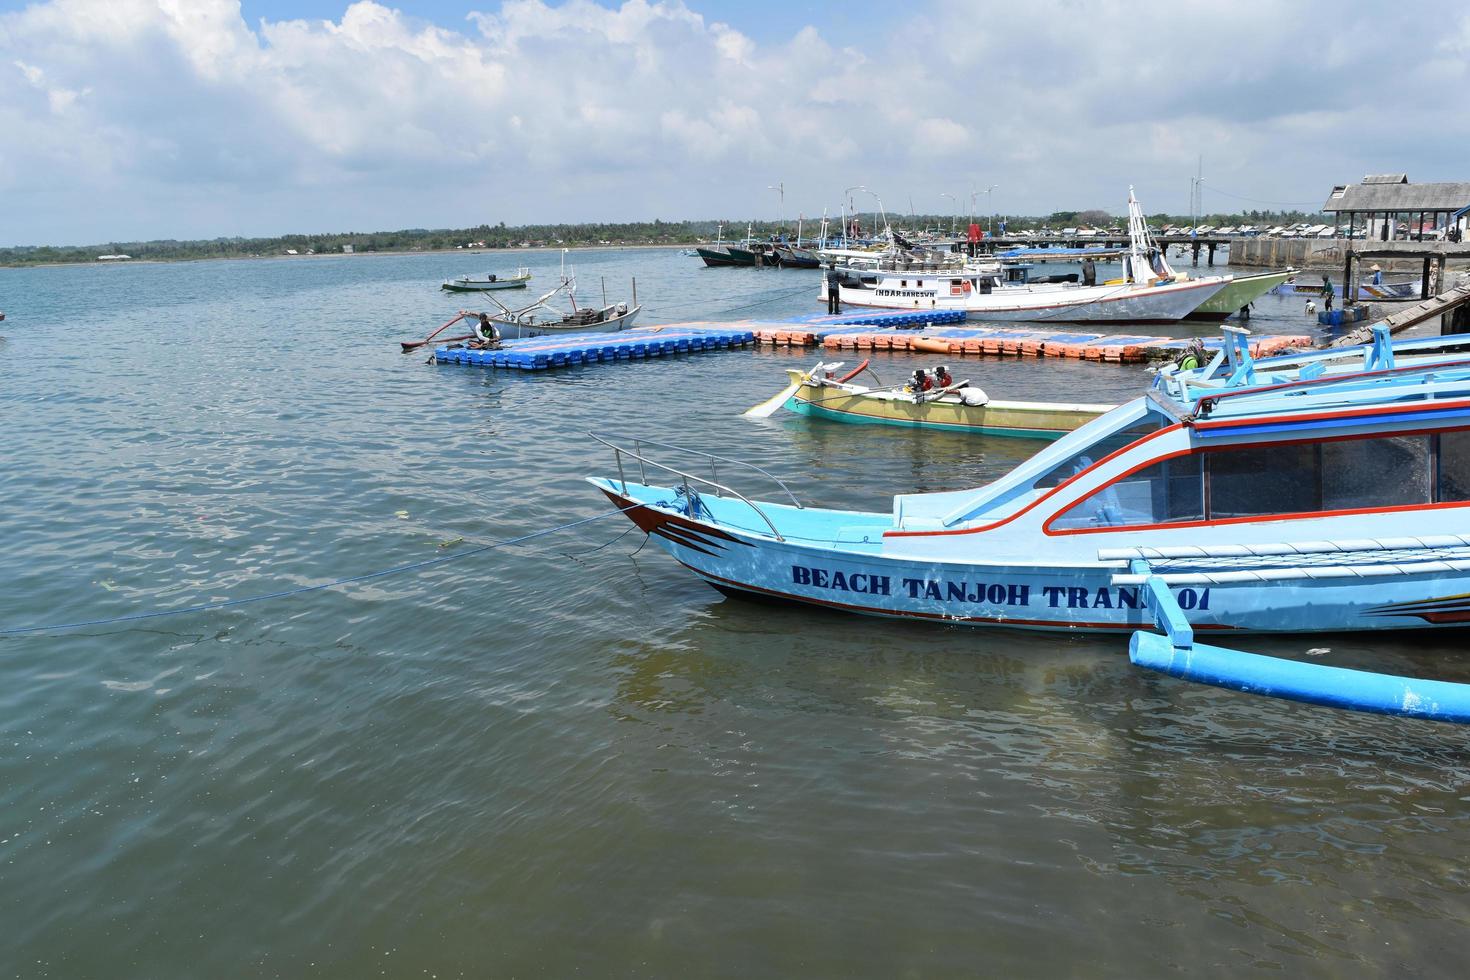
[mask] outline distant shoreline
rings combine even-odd
[[[30,263],[0,263],[0,269],[79,268],[233,261],[286,260],[416,255],[515,254],[535,253],[554,254],[564,250],[570,252],[614,250],[645,250],[693,248],[705,243],[699,242],[688,243],[556,246],[535,246],[508,248],[442,249],[379,249],[371,251],[335,252],[290,255],[284,254],[260,255],[206,256],[191,258],[145,258],[103,261],[65,261]]]

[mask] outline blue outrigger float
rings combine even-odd
[[[804,507],[781,481],[755,466],[699,452],[697,464],[673,465],[668,453],[691,451],[641,440],[627,448],[596,437],[614,450],[618,476],[591,481],[677,560],[717,589],[731,594],[787,600],[860,613],[980,626],[1131,633],[1130,656],[1137,664],[1187,679],[1295,700],[1405,716],[1470,722],[1470,685],[1392,676],[1261,656],[1196,642],[1194,636],[1445,628],[1470,623],[1470,337],[1435,337],[1393,344],[1381,325],[1370,344],[1253,361],[1243,329],[1227,328],[1224,348],[1203,369],[1161,371],[1148,392],[1064,436],[988,486],[970,490],[895,496],[891,514]],[[720,481],[719,469],[740,467],[775,481],[786,500],[756,501]],[[638,480],[629,480],[625,461],[636,463]],[[650,483],[649,469],[673,480]]]

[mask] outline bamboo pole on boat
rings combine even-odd
[[[400,342],[404,353],[410,352],[429,343],[446,329],[470,314],[462,309],[454,318],[442,325],[422,341],[410,342]],[[460,337],[451,339],[455,340],[468,338]]]

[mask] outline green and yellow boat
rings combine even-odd
[[[1223,320],[1237,312],[1296,274],[1297,270],[1289,268],[1282,271],[1232,277],[1223,288],[1211,296],[1184,318],[1190,320]]]
[[[980,388],[964,381],[936,391],[914,391],[911,385],[858,385],[850,380],[867,368],[867,360],[856,370],[839,379],[831,376],[840,365],[818,365],[810,371],[787,370],[791,382],[779,404],[798,414],[850,423],[905,426],[985,435],[1054,440],[1112,409],[1113,405],[991,400]],[[747,414],[767,414],[758,407]]]

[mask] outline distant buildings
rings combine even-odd
[[[1470,182],[1410,184],[1406,174],[1366,175],[1359,184],[1335,186],[1322,210],[1335,216],[1338,226],[1346,215],[1346,236],[1378,241],[1438,239],[1447,237],[1459,240],[1466,231],[1466,215],[1470,210]]]

